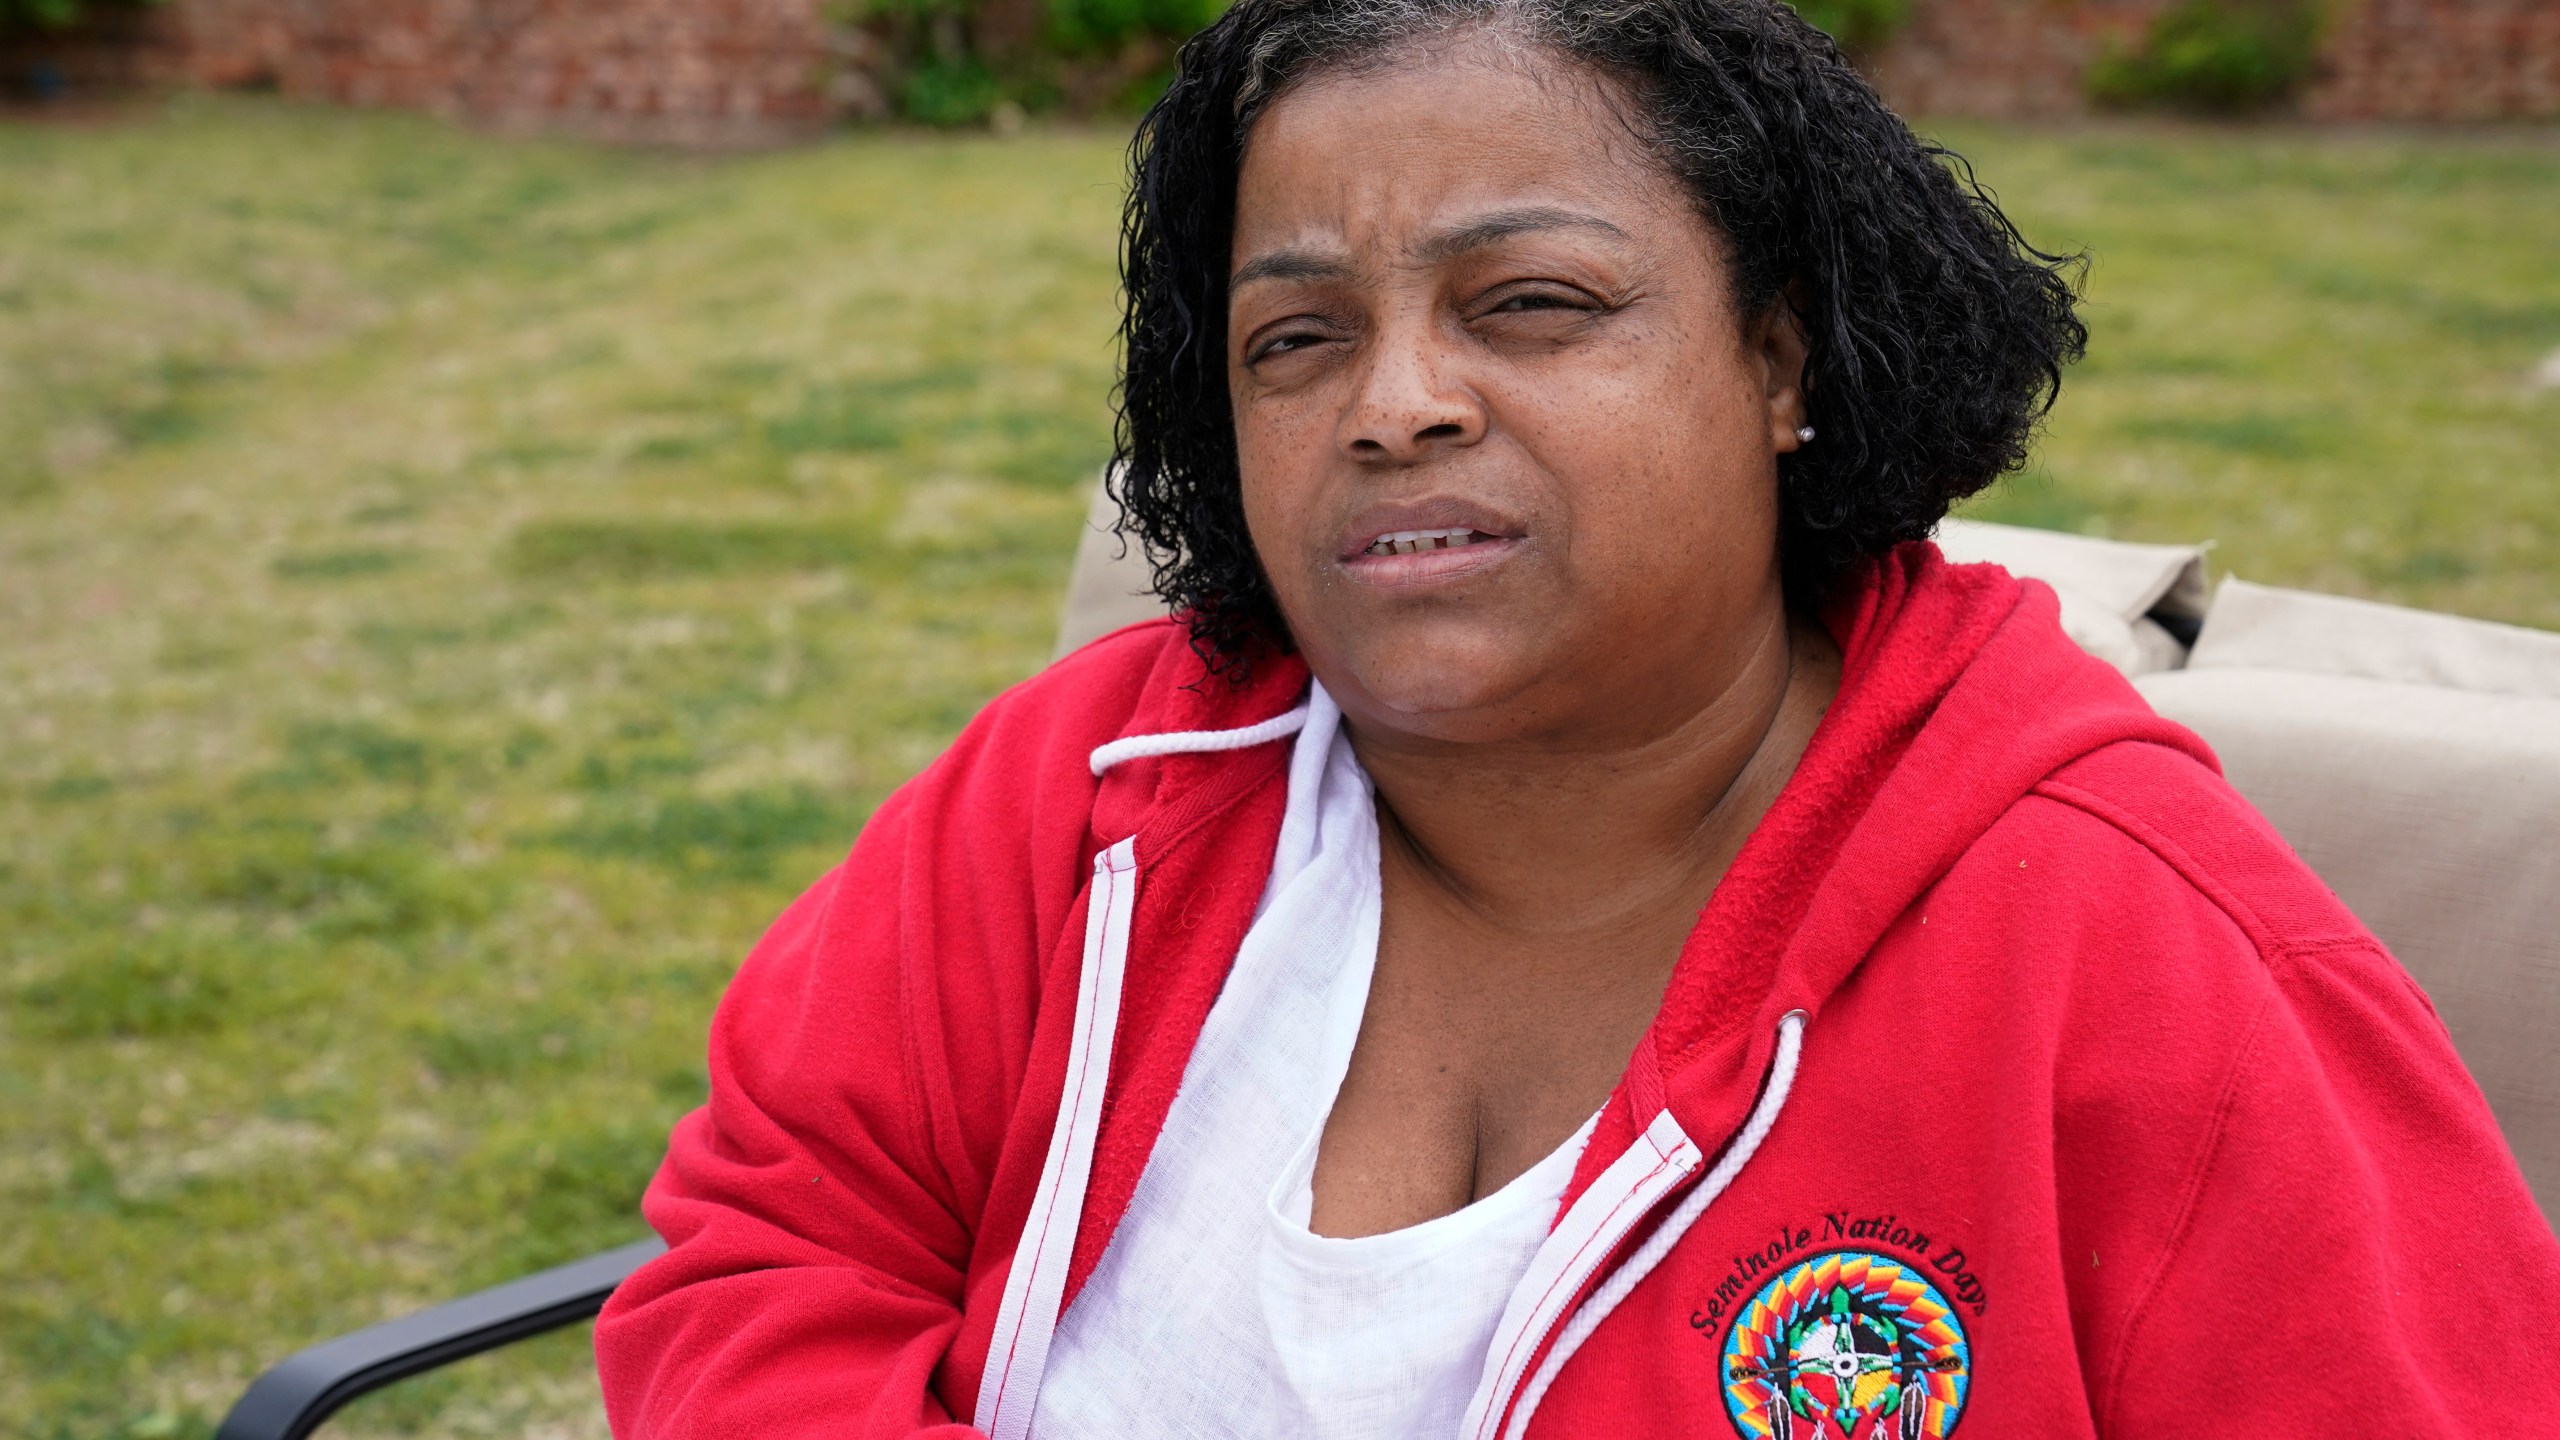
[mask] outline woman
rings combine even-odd
[[[756,947],[714,1024],[711,1103],[680,1126],[646,1209],[673,1247],[617,1293],[597,1332],[607,1400],[622,1435],[1448,1436],[2342,1435],[2439,1433],[2560,1413],[2548,1343],[2560,1254],[2423,996],[2217,775],[2210,754],[2061,636],[2050,591],[1940,559],[1923,538],[1951,504],[2015,465],[2081,336],[2066,281],[1788,11],[1764,0],[1244,0],[1195,42],[1139,135],[1128,227],[1122,498],[1181,617],[1109,636],[996,701]]]

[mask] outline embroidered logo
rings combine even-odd
[[[1723,1391],[1730,1419],[1744,1440],[1919,1440],[1950,1435],[1964,1410],[1970,1381],[1970,1347],[1957,1312],[1915,1265],[1873,1251],[1846,1249],[1815,1254],[1780,1272],[1736,1311],[1720,1356]]]

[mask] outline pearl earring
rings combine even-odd
[[[1795,435],[1800,444],[1809,444],[1815,439],[1816,431],[1810,424],[1797,427]]]

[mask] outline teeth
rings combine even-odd
[[[1394,532],[1378,537],[1364,553],[1375,555],[1412,554],[1425,551],[1455,548],[1489,538],[1470,528],[1455,528]]]

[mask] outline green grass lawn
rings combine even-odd
[[[410,118],[192,98],[103,126],[0,128],[0,1348],[0,1432],[40,1437],[201,1435],[259,1366],[309,1341],[641,1234],[633,1206],[669,1122],[702,1096],[702,1031],[728,971],[764,922],[982,702],[1044,660],[1087,479],[1106,452],[1118,137],[850,138],[790,153],[713,161],[494,140]],[[1953,133],[2040,243],[2092,251],[2093,358],[2073,379],[2035,472],[1980,504],[1983,515],[2146,538],[2217,538],[2219,565],[2251,576],[2560,627],[2560,395],[2529,378],[2560,341],[2560,147],[2549,133],[2435,137],[2114,129]],[[394,1389],[341,1422],[352,1433],[600,1435],[581,1331]]]

